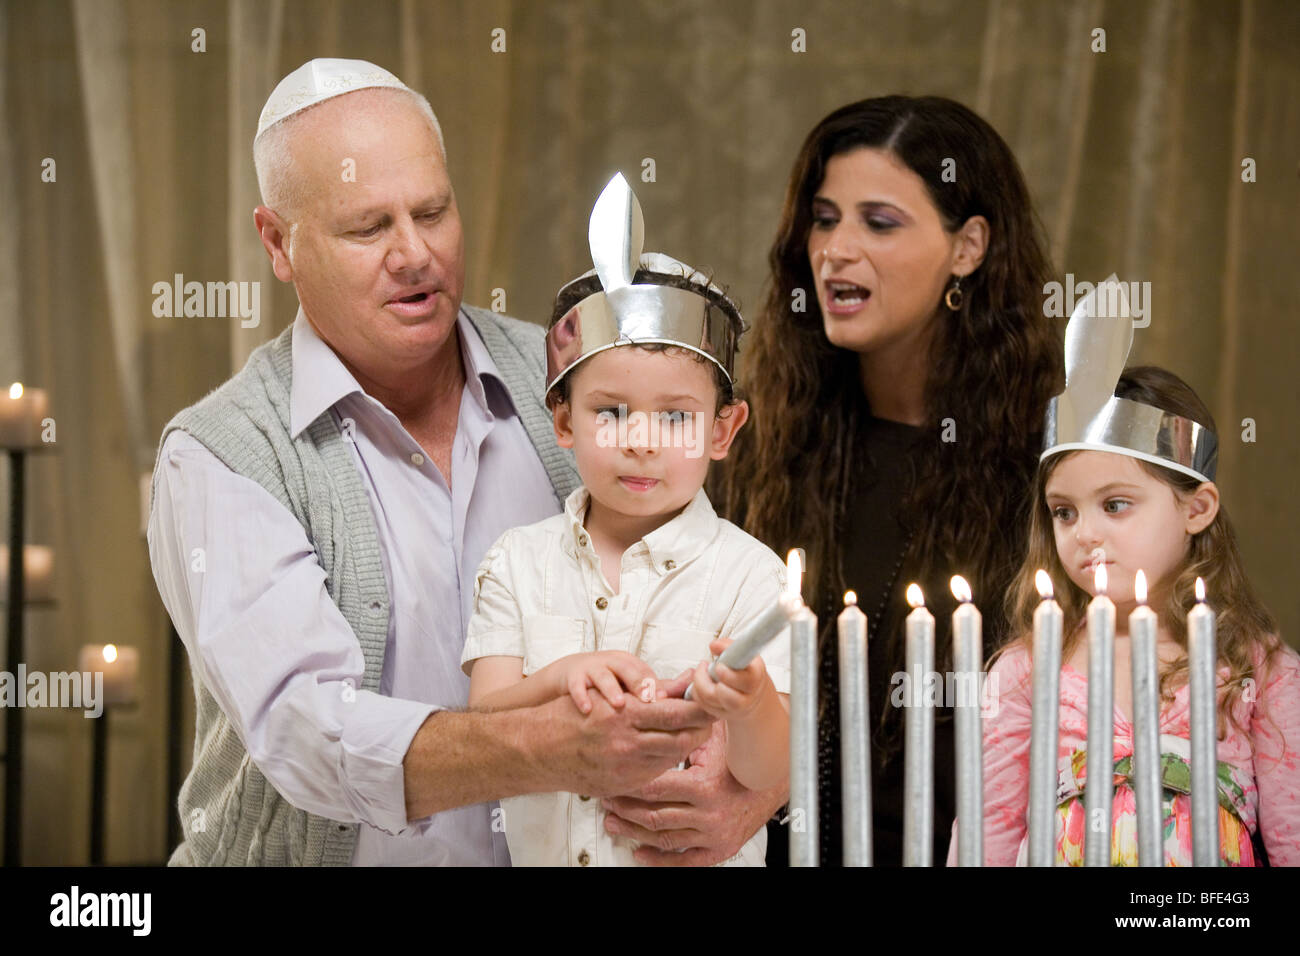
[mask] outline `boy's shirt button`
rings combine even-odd
[[[675,560],[669,559],[664,562],[664,569],[668,571],[675,569],[676,565]]]
[[[581,534],[578,538],[578,542],[581,547],[586,547],[588,543],[588,538],[585,534]]]
[[[577,859],[579,864],[583,866],[588,865],[590,858],[588,853],[584,848],[578,855]]]
[[[608,605],[607,597],[601,596],[596,599],[595,604],[598,610],[605,610]]]

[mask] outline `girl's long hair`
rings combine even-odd
[[[1254,665],[1257,659],[1266,664],[1280,648],[1274,619],[1255,594],[1246,575],[1234,531],[1223,503],[1210,525],[1192,537],[1187,556],[1161,606],[1152,608],[1184,651],[1178,660],[1160,667],[1160,693],[1165,700],[1172,699],[1174,690],[1188,681],[1186,614],[1194,602],[1195,578],[1202,577],[1217,615],[1218,657],[1230,668],[1227,689],[1219,705],[1221,737],[1230,719],[1241,734],[1250,732],[1231,716],[1235,704],[1251,681],[1262,683]],[[1051,575],[1064,618],[1062,660],[1067,660],[1080,641],[1090,595],[1071,581],[1062,565],[1056,547],[1052,518],[1046,504],[1045,487],[1057,467],[1075,452],[1053,455],[1038,468],[1027,556],[1008,595],[1008,614],[1017,641],[1030,648],[1033,614],[1040,601],[1033,577],[1040,567]],[[1177,376],[1161,368],[1146,366],[1126,369],[1116,388],[1115,395],[1167,410],[1215,430],[1213,417],[1194,391]],[[1171,487],[1181,499],[1201,485],[1197,478],[1138,459],[1138,464],[1149,474]]]
[[[808,557],[805,592],[823,610],[846,588],[837,541],[845,526],[850,488],[873,467],[869,450],[857,446],[858,430],[867,409],[856,353],[833,346],[825,334],[807,249],[814,198],[832,157],[864,147],[888,151],[921,177],[949,233],[979,214],[990,223],[989,243],[981,266],[961,281],[963,300],[955,313],[935,301],[936,320],[925,399],[927,440],[905,511],[912,534],[896,589],[899,598],[907,581],[961,572],[978,595],[999,603],[1020,560],[1047,400],[1060,390],[1062,353],[1057,323],[1043,314],[1043,286],[1052,277],[1024,178],[1009,147],[987,122],[958,102],[938,97],[885,96],[852,103],[828,115],[808,134],[791,173],[777,235],[769,254],[770,280],[765,303],[742,347],[741,368],[753,414],[751,426],[741,432],[711,490],[723,513],[781,554],[802,546]],[[990,647],[1005,633],[1005,621],[985,619]],[[945,418],[955,422],[956,442],[940,441]],[[901,638],[892,627],[882,637],[898,644],[889,653],[901,661]],[[955,160],[956,181],[944,181],[945,160]]]

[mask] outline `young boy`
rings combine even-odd
[[[704,657],[722,652],[732,635],[772,606],[784,586],[784,565],[771,550],[714,512],[703,489],[710,460],[722,460],[748,414],[748,405],[734,396],[731,369],[742,321],[733,304],[715,287],[675,260],[656,254],[639,255],[640,210],[622,178],[615,177],[593,211],[591,237],[596,270],[561,289],[548,339],[548,393],[558,444],[573,449],[583,484],[567,498],[563,514],[504,534],[483,559],[475,581],[475,606],[462,659],[471,679],[469,706],[488,710],[529,706],[568,694],[584,715],[599,707],[624,707],[628,692],[647,702],[665,694],[656,684],[694,669],[692,697],[709,713],[726,721],[726,759],[732,775],[752,790],[776,786],[788,776],[789,632],[741,671],[718,666],[711,680]],[[599,799],[557,792],[502,799],[506,837],[514,865],[635,865],[634,842],[607,834]],[[762,829],[726,865],[763,865],[767,837]]]

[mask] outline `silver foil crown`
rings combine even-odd
[[[1065,335],[1066,386],[1064,392],[1050,401],[1045,422],[1044,450],[1039,460],[1071,450],[1101,450],[1125,455],[1161,465],[1205,481],[1213,481],[1217,464],[1218,442],[1214,432],[1199,423],[1157,407],[1115,396],[1114,392],[1127,361],[1133,341],[1133,322],[1124,285],[1113,276],[1101,282],[1079,302],[1068,322]]]
[[[560,300],[572,295],[573,288],[597,275],[601,288],[584,297],[553,322],[546,335],[547,393],[580,362],[599,352],[621,345],[662,343],[690,349],[712,360],[732,382],[737,341],[745,326],[737,308],[715,285],[698,279],[694,269],[664,254],[643,253],[644,223],[641,206],[621,173],[613,176],[594,205],[589,226],[589,244],[595,269],[565,285],[558,294]],[[634,282],[639,269],[687,278],[692,289],[652,281]]]

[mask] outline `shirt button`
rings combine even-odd
[[[595,604],[598,610],[605,610],[608,605],[607,597],[601,596],[596,599]]]
[[[410,459],[412,464],[418,467],[423,465],[425,461],[425,457],[419,453],[413,453]]]
[[[579,800],[585,802],[591,799],[589,795],[579,795]]]
[[[675,569],[676,565],[675,560],[669,559],[664,562],[664,569],[668,571]]]
[[[587,546],[588,542],[588,537],[584,534],[579,534],[578,541],[579,545],[583,547]]]
[[[577,857],[578,863],[582,866],[588,866],[590,859],[589,855],[586,850],[582,850]]]

